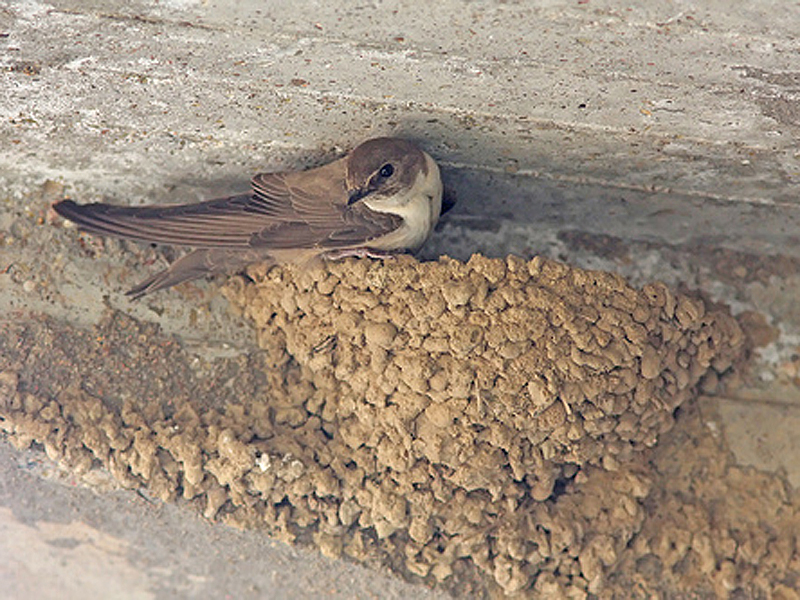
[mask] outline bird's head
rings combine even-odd
[[[407,196],[406,192],[414,186],[420,174],[427,175],[428,166],[423,152],[410,142],[395,138],[377,138],[365,142],[354,149],[348,157],[346,171],[346,183],[348,195],[348,204],[351,205],[368,198],[370,206],[392,209],[392,202],[403,202]]]

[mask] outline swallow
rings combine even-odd
[[[53,205],[54,211],[86,232],[144,242],[188,246],[195,249],[126,293],[134,298],[206,275],[232,271],[256,262],[294,263],[305,264],[318,258],[336,259],[348,256],[382,257],[395,253],[416,251],[425,243],[441,215],[443,188],[439,168],[431,156],[406,140],[394,138],[376,138],[362,143],[344,157],[322,166],[303,171],[257,174],[251,181],[251,193],[194,203],[163,206],[129,207],[97,203],[81,205],[67,198]]]

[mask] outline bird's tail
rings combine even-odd
[[[182,282],[200,278],[208,275],[240,269],[253,262],[270,260],[270,256],[254,251],[237,251],[222,249],[200,249],[189,253],[171,264],[170,267],[156,274],[137,285],[125,294],[133,299],[137,299],[147,294],[176,285]]]

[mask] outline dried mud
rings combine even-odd
[[[797,520],[797,510],[783,487],[732,467],[721,449],[706,439],[697,418],[657,448],[656,442],[673,427],[676,411],[703,390],[709,393],[745,356],[745,335],[726,310],[654,283],[638,291],[613,274],[580,270],[546,260],[491,260],[476,255],[467,264],[447,259],[423,264],[405,256],[385,262],[349,260],[303,271],[292,268],[251,269],[249,278],[233,278],[224,293],[254,323],[264,353],[239,365],[222,384],[205,386],[203,395],[171,387],[139,393],[87,384],[101,367],[83,364],[63,349],[55,362],[70,385],[34,389],[30,382],[47,353],[21,349],[24,331],[7,329],[0,381],[0,424],[16,445],[42,444],[48,455],[83,471],[102,464],[125,486],[144,489],[166,501],[184,499],[212,517],[245,527],[260,527],[285,540],[316,544],[324,553],[389,566],[399,573],[459,592],[583,597],[587,594],[728,592],[771,593],[790,588],[799,566],[793,529],[778,528],[763,536],[763,522],[748,515],[748,499],[730,490],[750,480],[770,497],[762,503],[774,523]],[[118,365],[117,376],[134,367],[183,373],[187,387],[193,376],[179,352],[133,322],[118,319],[101,335],[80,338],[95,349],[87,358]],[[679,435],[694,442],[697,458],[683,444],[661,453]],[[241,380],[249,378],[258,393],[248,393]],[[701,477],[692,469],[705,460]]]

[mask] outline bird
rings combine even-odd
[[[322,166],[306,170],[256,174],[251,181],[251,193],[186,204],[133,207],[101,203],[79,204],[67,198],[53,205],[55,212],[75,224],[84,232],[144,242],[188,246],[195,249],[130,290],[126,294],[133,299],[206,275],[234,271],[256,262],[308,264],[318,259],[338,259],[349,256],[384,258],[393,254],[418,250],[429,237],[442,212],[443,188],[439,167],[432,157],[411,142],[400,138],[382,137],[365,141],[341,158]]]

